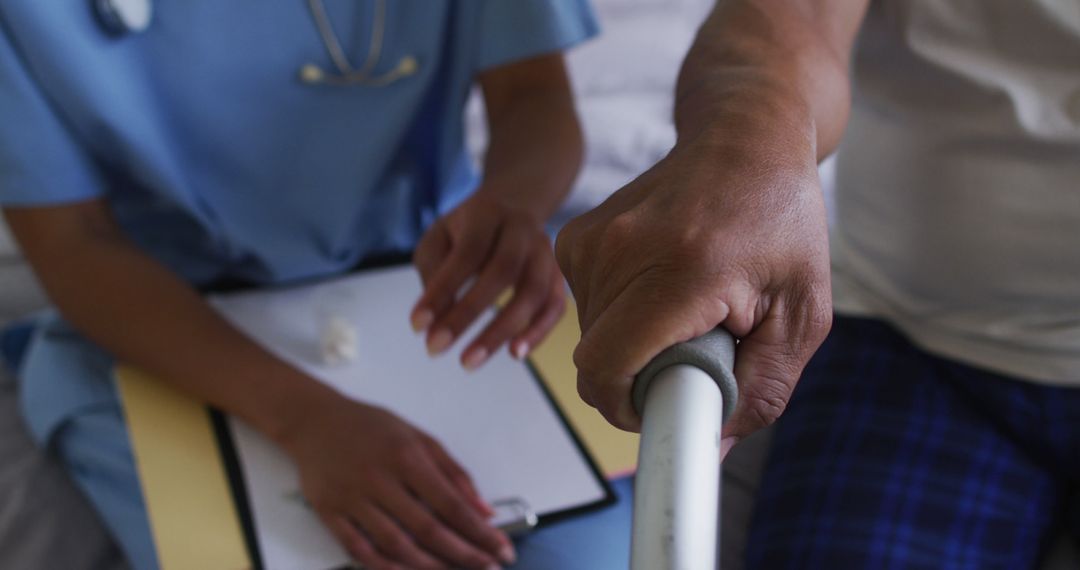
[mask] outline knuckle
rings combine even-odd
[[[455,523],[455,525],[460,527],[467,526],[468,520],[465,514],[465,506],[448,493],[441,493],[431,501],[431,507],[444,518]]]
[[[574,364],[579,375],[579,382],[583,382],[590,385],[592,379],[596,378],[596,360],[590,347],[582,341],[575,349],[572,356]]]
[[[587,381],[579,374],[577,384],[577,391],[581,400],[590,406],[595,408],[596,407],[593,401],[591,388]]]
[[[459,254],[462,259],[474,262],[479,262],[487,255],[490,244],[484,235],[477,232],[473,232],[461,237]]]
[[[388,533],[379,540],[379,548],[388,554],[399,559],[407,557],[411,552],[413,545],[411,541],[403,535],[399,533]]]
[[[454,489],[469,489],[475,491],[475,483],[465,470],[455,464],[448,464],[446,467],[447,475]]]
[[[453,252],[446,261],[446,265],[452,268],[449,272],[449,280],[452,280],[455,285],[462,281],[476,269],[483,261],[483,252],[477,250],[465,244],[462,244],[455,248]]]
[[[699,263],[708,256],[710,248],[708,246],[709,240],[701,229],[693,227],[685,227],[674,233],[669,244],[665,244],[670,258],[678,260],[686,260]]]
[[[447,316],[445,323],[447,328],[451,331],[455,338],[462,334],[467,328],[470,323],[487,308],[487,305],[475,299],[462,299],[454,308],[451,314]]]
[[[433,518],[428,517],[419,522],[412,531],[417,540],[424,544],[431,544],[437,542],[444,537],[444,530],[441,525]]]
[[[632,239],[636,232],[637,228],[636,216],[629,212],[622,212],[611,218],[604,228],[602,238],[602,242],[606,248],[621,246]]]
[[[517,253],[509,252],[504,252],[491,259],[489,270],[497,282],[501,284],[509,283],[516,277],[519,272],[520,264],[520,258]]]
[[[751,423],[758,428],[770,425],[785,411],[792,390],[787,380],[771,380],[765,377],[746,393],[746,413]]]
[[[529,285],[516,292],[513,301],[513,306],[507,308],[508,324],[511,329],[518,331],[528,326],[533,319],[543,308],[545,299],[544,293],[541,288],[534,285]]]
[[[452,483],[459,488],[465,488],[474,486],[472,479],[465,473],[465,471],[456,465],[447,465],[445,468],[448,472]]]
[[[391,457],[392,463],[399,469],[405,471],[415,471],[421,469],[426,464],[422,455],[410,442],[402,442],[392,446]]]

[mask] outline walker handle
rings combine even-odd
[[[667,349],[655,358],[635,379],[632,395],[635,408],[643,415],[638,468],[635,484],[631,566],[632,570],[657,570],[710,569],[716,567],[721,473],[719,451],[721,428],[734,409],[737,399],[737,388],[732,370],[736,342],[727,331],[718,328],[703,336]]]
[[[733,371],[736,342],[733,336],[720,326],[697,338],[669,347],[651,360],[636,376],[632,388],[632,399],[634,410],[643,415],[648,387],[660,372],[668,367],[679,364],[689,365],[701,369],[715,381],[723,397],[723,421],[727,420],[733,412],[738,398],[738,389]]]

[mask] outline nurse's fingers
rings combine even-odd
[[[353,520],[372,540],[379,553],[386,559],[410,569],[425,570],[442,570],[448,567],[427,552],[388,514],[378,506],[365,502],[351,509]]]
[[[462,361],[466,368],[472,369],[481,365],[508,340],[526,330],[547,304],[550,286],[556,271],[555,262],[547,246],[534,249],[528,260],[527,266],[515,285],[514,294],[508,305],[502,308],[491,322],[472,342],[469,348],[462,353]]]
[[[432,279],[449,252],[451,241],[445,222],[440,218],[425,233],[418,244],[413,255],[413,262],[420,275],[422,283],[426,286]],[[434,320],[434,314],[430,309],[420,306],[419,302],[410,315],[410,320],[415,331],[419,332],[427,329]]]
[[[467,501],[459,490],[444,476],[434,475],[427,469],[416,469],[411,471],[412,475],[406,479],[406,483],[411,491],[420,498],[437,517],[457,533],[478,547],[505,563],[509,564],[513,562],[515,556],[512,545],[508,537],[485,520]]]
[[[475,281],[461,298],[457,301],[431,325],[428,338],[428,348],[431,353],[436,354],[443,352],[484,312],[493,306],[499,295],[516,281],[526,265],[526,257],[534,239],[534,230],[519,226],[503,225],[492,254],[484,263]],[[491,353],[465,351],[463,363],[470,370],[483,363]]]
[[[482,498],[471,477],[457,461],[453,459],[437,440],[420,431],[421,440],[427,448],[436,464],[457,488],[462,491],[475,509],[485,517],[492,517],[496,513],[491,505]]]
[[[381,496],[379,500],[381,506],[395,517],[419,545],[429,552],[456,567],[486,569],[499,565],[494,557],[470,543],[439,520],[412,495],[400,487]]]
[[[365,535],[344,517],[337,515],[329,515],[321,513],[319,515],[323,523],[331,532],[352,558],[366,569],[375,570],[405,570],[403,567],[383,557],[374,547]]]
[[[510,349],[512,356],[520,360],[525,358],[553,329],[566,311],[566,287],[561,273],[556,269],[552,281],[550,293],[546,304],[526,330],[511,340]]]
[[[431,225],[421,238],[414,251],[413,261],[421,277],[423,283],[427,284],[433,276],[449,250],[451,245],[450,235],[444,221],[440,219]]]
[[[496,243],[499,228],[478,224],[460,235],[450,237],[450,249],[443,254],[430,278],[426,280],[425,290],[418,301],[413,312],[415,325],[420,320],[429,318],[432,323],[452,307],[466,281],[475,274],[490,256]],[[451,344],[453,339],[447,339],[441,334],[438,343],[433,343],[434,337],[431,333],[434,328],[433,324],[429,329],[428,340],[429,351],[435,345],[444,344],[443,350]]]

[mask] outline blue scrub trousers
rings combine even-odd
[[[46,313],[30,321],[17,324],[2,332],[0,346],[4,362],[14,371],[19,385],[20,406],[30,432],[41,447],[57,455],[77,485],[92,503],[134,570],[151,570],[158,567],[157,558],[121,406],[113,377],[113,360],[106,353],[89,342],[53,313]]]

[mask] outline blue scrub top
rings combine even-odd
[[[224,278],[271,283],[341,272],[372,252],[411,249],[428,223],[460,202],[478,183],[463,146],[463,106],[477,72],[522,58],[562,50],[596,33],[596,21],[585,0],[388,0],[382,55],[373,74],[386,73],[407,55],[419,61],[418,73],[384,87],[307,85],[298,79],[299,67],[309,62],[334,70],[305,0],[157,0],[148,31],[116,37],[105,34],[86,0],[11,0],[0,5],[0,206],[42,206],[106,197],[121,227],[143,248],[196,286]],[[374,1],[324,0],[333,27],[354,68],[364,63],[372,34]]]

